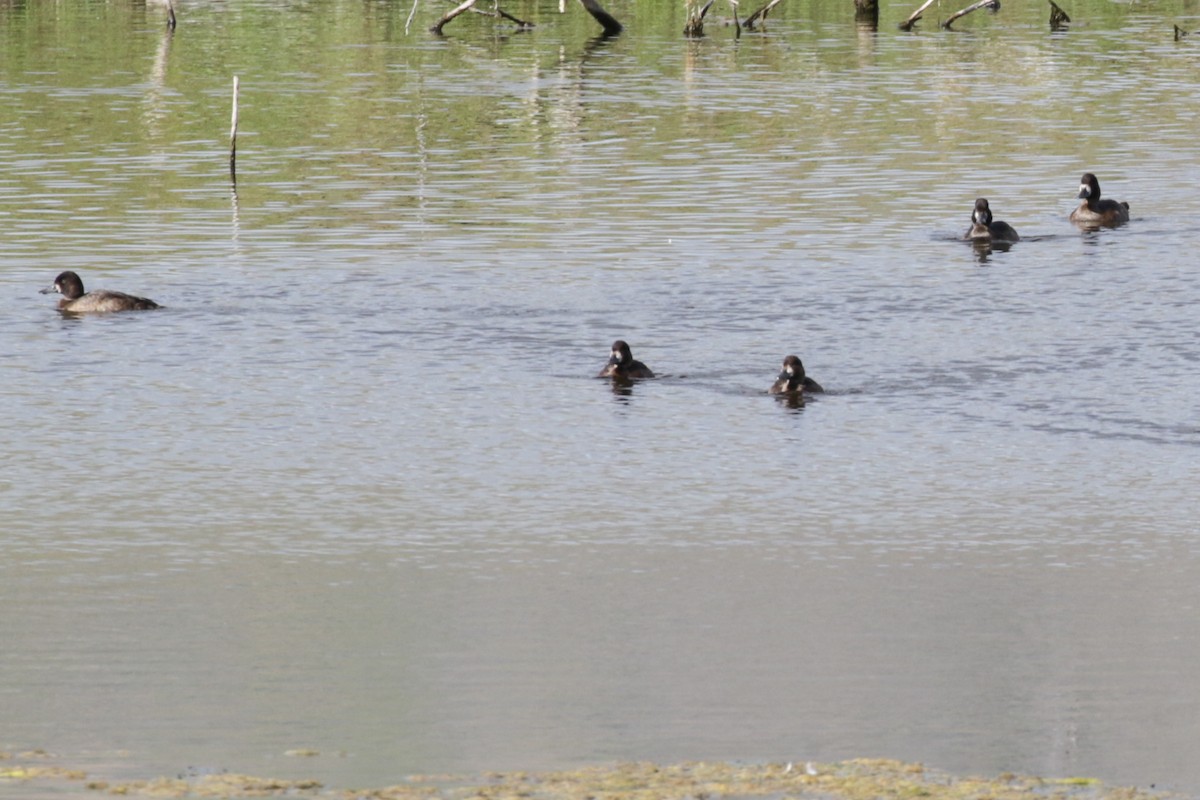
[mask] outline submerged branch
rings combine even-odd
[[[534,28],[534,24],[521,19],[501,9],[497,0],[493,4],[492,9],[488,10],[481,9],[474,7],[478,0],[466,0],[443,16],[435,25],[431,27],[430,31],[438,35],[442,35],[444,26],[454,18],[469,11],[478,14],[495,18],[508,20],[516,24],[522,30]]]
[[[435,25],[430,28],[431,32],[438,35],[442,35],[444,25],[456,17],[467,11],[474,5],[477,0],[465,0],[461,4],[445,14]]]
[[[924,11],[937,0],[927,0],[917,9],[903,22],[899,24],[899,28],[904,31],[910,31],[917,21],[921,19]]]
[[[496,15],[512,22],[522,29],[531,29],[534,27],[534,23],[522,20],[497,7],[495,10]]]
[[[743,26],[752,30],[757,22],[765,22],[767,16],[772,9],[779,4],[783,0],[770,0],[767,3],[754,12],[744,21]]]
[[[1051,13],[1049,23],[1051,31],[1059,30],[1063,25],[1071,23],[1070,17],[1052,0],[1048,0],[1051,7]]]
[[[468,10],[474,13],[495,18],[508,20],[516,24],[520,29],[525,30],[535,27],[534,23],[529,22],[522,20],[503,10],[496,4],[492,9],[488,10],[472,7]]]
[[[855,16],[856,22],[860,28],[865,27],[870,30],[877,30],[879,15],[879,9],[878,0],[855,0]]]
[[[981,8],[989,8],[993,11],[999,10],[1000,6],[999,0],[979,0],[970,6],[959,11],[952,15],[945,21],[941,23],[941,27],[948,30],[954,21]]]
[[[696,11],[694,10],[690,12],[684,29],[684,35],[690,37],[698,37],[703,35],[704,18],[713,4],[714,0],[708,0],[703,7]]]
[[[615,35],[621,32],[623,29],[622,25],[613,16],[603,9],[597,0],[580,0],[580,2],[593,18],[603,26],[605,36]]]

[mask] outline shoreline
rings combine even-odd
[[[927,798],[931,800],[1014,800],[1087,798],[1091,800],[1159,800],[1183,796],[1154,789],[1108,786],[1095,779],[1080,777],[1047,778],[1006,773],[993,777],[957,776],[918,764],[886,759],[862,758],[830,763],[801,762],[750,764],[711,762],[683,762],[675,764],[640,762],[593,766],[567,771],[486,773],[479,775],[411,775],[398,784],[376,788],[333,788],[314,780],[275,779],[228,773],[115,781],[58,763],[58,757],[40,750],[17,754],[0,753],[0,797],[12,786],[24,787],[28,795],[52,797],[255,798],[288,797],[327,798],[331,800],[676,800],[750,799],[865,800],[876,798]]]

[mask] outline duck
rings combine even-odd
[[[987,198],[978,198],[975,202],[975,206],[972,215],[972,226],[962,238],[975,241],[988,241],[1000,243],[1009,243],[1019,241],[1019,236],[1013,227],[1004,221],[994,221]]]
[[[1070,221],[1082,226],[1101,226],[1114,227],[1129,221],[1129,204],[1106,198],[1102,199],[1100,185],[1095,175],[1089,172],[1082,174],[1078,196],[1082,201],[1077,208],[1072,211],[1069,217]]]
[[[643,363],[633,358],[629,345],[623,340],[617,340],[612,344],[610,360],[597,376],[603,378],[626,379],[643,378],[654,378],[654,373]]]
[[[78,274],[72,271],[64,271],[56,277],[53,286],[40,290],[42,294],[58,293],[62,295],[57,306],[59,311],[72,314],[89,313],[105,313],[135,310],[148,310],[160,308],[159,304],[152,300],[119,292],[104,290],[96,290],[85,294],[83,282]]]
[[[813,379],[807,376],[801,359],[795,355],[788,355],[783,360],[781,370],[776,380],[768,390],[770,394],[783,395],[800,395],[804,392],[817,393],[824,392],[823,387]]]

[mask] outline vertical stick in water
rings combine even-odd
[[[176,17],[173,2],[173,0],[166,0],[168,16],[168,28],[173,31],[176,26]]]
[[[405,27],[405,35],[407,35],[412,21],[416,13],[419,0],[414,0],[413,5],[408,16],[406,20]]]
[[[238,121],[238,106],[239,80],[238,76],[234,76],[233,83],[232,118],[231,124],[230,139],[230,168],[231,180],[236,181],[236,144]]]

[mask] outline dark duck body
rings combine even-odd
[[[622,340],[618,340],[613,343],[609,360],[598,376],[602,378],[628,379],[643,378],[654,378],[654,373],[643,363],[633,358],[628,344]]]
[[[963,237],[973,241],[984,242],[1010,243],[1019,241],[1019,236],[1013,227],[1006,222],[994,220],[988,201],[984,198],[979,198],[975,201],[975,205],[972,215],[972,225]]]
[[[770,394],[785,395],[799,395],[805,392],[817,393],[824,391],[820,384],[806,375],[804,367],[800,358],[794,355],[789,355],[783,359],[781,371],[776,380],[768,390]]]
[[[1078,197],[1082,202],[1070,213],[1070,221],[1084,227],[1095,227],[1099,226],[1114,227],[1129,221],[1129,204],[1102,197],[1099,182],[1093,173],[1085,173],[1082,177]]]
[[[79,276],[73,271],[66,271],[59,274],[51,287],[41,290],[42,294],[55,293],[62,295],[57,306],[60,311],[71,314],[94,313],[108,313],[135,310],[147,310],[160,308],[159,304],[152,300],[119,292],[104,290],[97,290],[85,293],[83,283]]]

